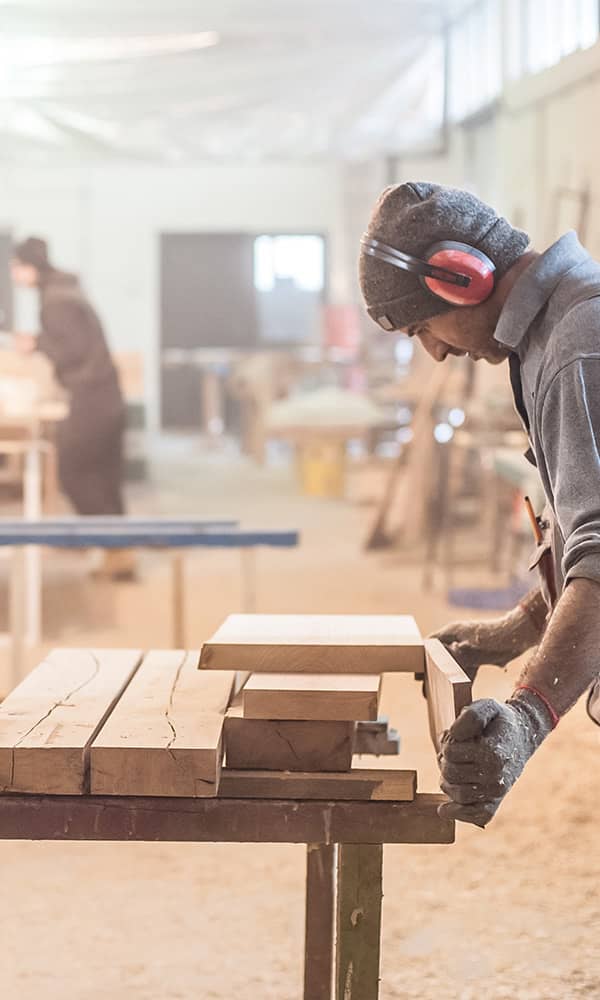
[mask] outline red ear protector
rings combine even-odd
[[[482,303],[492,294],[495,284],[495,265],[484,253],[467,244],[451,241],[444,241],[434,244],[425,254],[423,259],[407,254],[379,241],[363,236],[361,240],[362,252],[377,259],[417,275],[426,289],[438,299],[455,306],[473,306]],[[384,329],[390,329],[390,322],[386,317],[382,317],[386,322]]]

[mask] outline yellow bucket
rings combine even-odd
[[[346,467],[346,444],[344,440],[330,441],[320,439],[298,443],[297,456],[298,475],[303,493],[307,495],[326,498],[338,498],[343,496],[345,491]]]

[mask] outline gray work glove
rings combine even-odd
[[[438,807],[440,816],[474,824],[483,828],[494,816],[504,797],[519,777],[526,763],[553,728],[553,721],[543,701],[531,691],[518,689],[506,703],[500,703],[492,699],[479,700],[464,709],[452,726],[442,737],[441,749],[438,757],[442,778],[440,786],[452,801]]]
[[[490,621],[458,621],[445,626],[429,637],[439,639],[468,676],[473,682],[481,665],[496,665],[503,668],[526,647],[523,640],[523,626],[512,611],[502,618]],[[425,682],[423,673],[415,673],[415,680]],[[427,694],[424,682],[421,690],[425,699]]]
[[[506,666],[521,650],[516,631],[514,616],[508,615],[496,620],[479,622],[475,621],[460,621],[449,624],[433,634],[432,638],[439,639],[473,682],[480,667],[484,665]]]

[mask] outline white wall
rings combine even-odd
[[[56,265],[78,272],[104,320],[110,343],[114,350],[143,351],[146,373],[146,391],[150,427],[159,425],[159,233],[164,232],[241,231],[280,230],[292,232],[317,231],[329,236],[330,292],[333,301],[345,301],[350,293],[341,170],[335,165],[201,166],[194,168],[160,167],[134,164],[117,167],[0,169],[0,226],[9,226],[17,237],[38,233],[48,238]]]
[[[392,180],[423,179],[469,187],[530,232],[537,247],[544,247],[572,223],[567,205],[557,210],[557,189],[590,185],[591,199],[586,244],[600,258],[600,129],[597,124],[600,104],[600,44],[584,52],[575,53],[550,70],[510,87],[495,114],[452,129],[448,149],[439,156],[401,160],[393,177],[386,163],[243,166],[154,167],[142,163],[119,167],[83,168],[0,168],[0,226],[9,225],[19,237],[35,232],[48,237],[57,264],[80,273],[105,322],[114,350],[142,350],[145,359],[147,400],[151,427],[159,423],[159,234],[164,231],[255,231],[260,230],[321,231],[330,239],[330,290],[333,301],[357,300],[356,261],[358,242],[378,192]]]
[[[412,161],[404,160],[399,166],[397,179],[424,179],[467,187],[492,203],[516,224],[522,226],[530,233],[537,248],[544,248],[577,221],[576,200],[558,196],[566,188],[580,191],[589,186],[590,198],[585,242],[591,253],[600,258],[600,132],[598,114],[600,103],[600,43],[591,48],[575,53],[550,69],[510,85],[494,114],[456,127],[451,132],[449,147],[445,155]]]

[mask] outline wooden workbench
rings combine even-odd
[[[203,799],[28,795],[0,795],[0,838],[25,840],[199,843],[278,843],[307,844],[306,917],[304,1000],[330,1000],[332,977],[337,979],[336,1000],[375,1000],[379,993],[380,942],[383,844],[451,844],[454,840],[454,823],[438,818],[437,808],[444,797],[436,795],[419,795],[410,803],[261,800],[214,798]],[[337,941],[334,937],[336,901],[338,916]]]
[[[443,796],[411,793],[408,801],[347,801],[284,797],[254,798],[243,792],[245,775],[220,768],[224,713],[236,683],[233,671],[197,670],[198,652],[164,650],[146,654],[133,650],[57,650],[0,707],[0,839],[136,842],[282,843],[307,845],[304,1000],[376,1000],[379,994],[383,844],[451,844],[454,839],[454,823],[437,815]],[[227,795],[226,775],[235,775],[240,795]],[[435,702],[441,705],[445,695],[440,687]],[[109,789],[110,794],[97,794],[97,788]],[[427,659],[437,654],[432,646]]]

